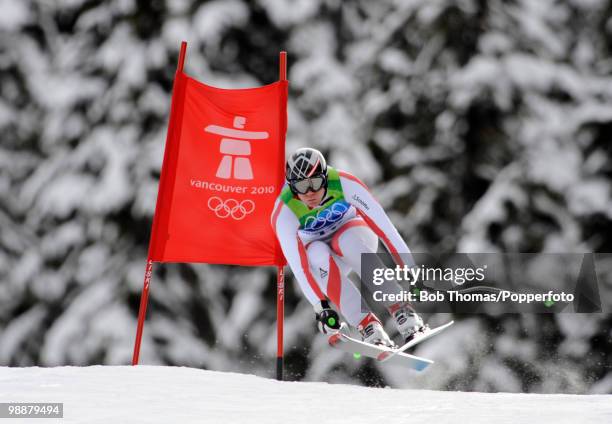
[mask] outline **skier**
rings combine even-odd
[[[351,270],[361,275],[361,253],[376,253],[379,237],[400,265],[404,265],[398,253],[411,253],[406,244],[380,205],[361,181],[352,175],[328,166],[322,153],[312,148],[300,148],[291,155],[286,165],[286,184],[274,206],[271,222],[285,257],[304,294],[313,306],[319,330],[325,334],[339,331],[341,324],[337,312],[331,308],[328,299],[336,306],[351,326],[358,329],[364,342],[392,347],[396,346],[385,332],[380,321],[367,307],[359,291],[348,277]],[[408,303],[389,303],[383,304],[393,317],[399,333],[407,342],[428,328]],[[395,282],[384,284],[392,291],[399,292],[402,288]]]

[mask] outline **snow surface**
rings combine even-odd
[[[2,402],[64,402],[64,419],[50,420],[65,423],[102,423],[119,422],[142,423],[312,423],[448,423],[467,422],[471,424],[486,423],[599,423],[612,422],[612,395],[509,394],[505,393],[449,392],[367,388],[341,384],[284,382],[244,374],[226,373],[179,367],[145,366],[93,366],[89,367],[23,368],[0,368],[0,398]]]

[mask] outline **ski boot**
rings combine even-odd
[[[369,312],[364,319],[358,324],[358,329],[362,336],[362,341],[366,343],[394,348],[397,347],[386,333],[382,325],[376,316]]]
[[[407,343],[427,331],[429,328],[409,304],[405,303],[398,303],[389,307],[389,311],[393,317],[397,328],[405,343]]]

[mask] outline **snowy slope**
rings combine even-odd
[[[429,423],[556,423],[612,423],[612,395],[588,395],[494,394],[413,390],[379,389],[321,383],[281,382],[249,375],[216,372],[185,368],[148,366],[128,367],[95,366],[91,367],[23,368],[0,368],[0,402],[64,402],[64,418],[44,422],[81,423],[285,423]]]

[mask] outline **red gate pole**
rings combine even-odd
[[[154,244],[156,233],[156,228],[155,223],[158,219],[160,213],[160,209],[159,205],[164,203],[160,201],[164,191],[162,188],[162,179],[165,173],[162,165],[162,172],[159,184],[158,195],[149,244],[147,261],[144,278],[144,282],[139,309],[137,329],[132,361],[132,365],[137,365],[139,360],[139,355],[146,312],[148,302],[149,288],[153,272],[152,246]],[[173,121],[173,115],[172,111],[174,104],[174,100],[171,105],[170,120],[168,127],[166,141],[166,150],[163,164],[167,163],[168,144],[172,142],[174,128]],[[180,50],[176,73],[178,74],[183,72],[187,43],[183,40]],[[173,101],[176,87],[176,83],[173,89]]]
[[[284,327],[283,329],[284,319],[284,266],[278,266],[277,271],[277,359],[276,376],[277,380],[283,380],[283,358],[284,354],[283,343]]]
[[[283,380],[283,366],[284,348],[283,344],[284,328],[284,266],[280,265],[277,268],[277,353],[276,376],[277,380]],[[287,81],[287,54],[285,51],[281,51],[279,57],[279,81]]]
[[[286,64],[287,54],[285,51],[281,51],[279,57],[280,55],[279,70],[279,74],[280,78],[278,78],[282,81],[286,81],[287,79],[287,66]]]
[[[153,270],[153,262],[150,256],[148,256],[144,279],[144,286],[142,291],[140,304],[136,337],[132,361],[132,365],[137,365],[139,360],[139,354],[146,311],[148,302],[149,287]]]

